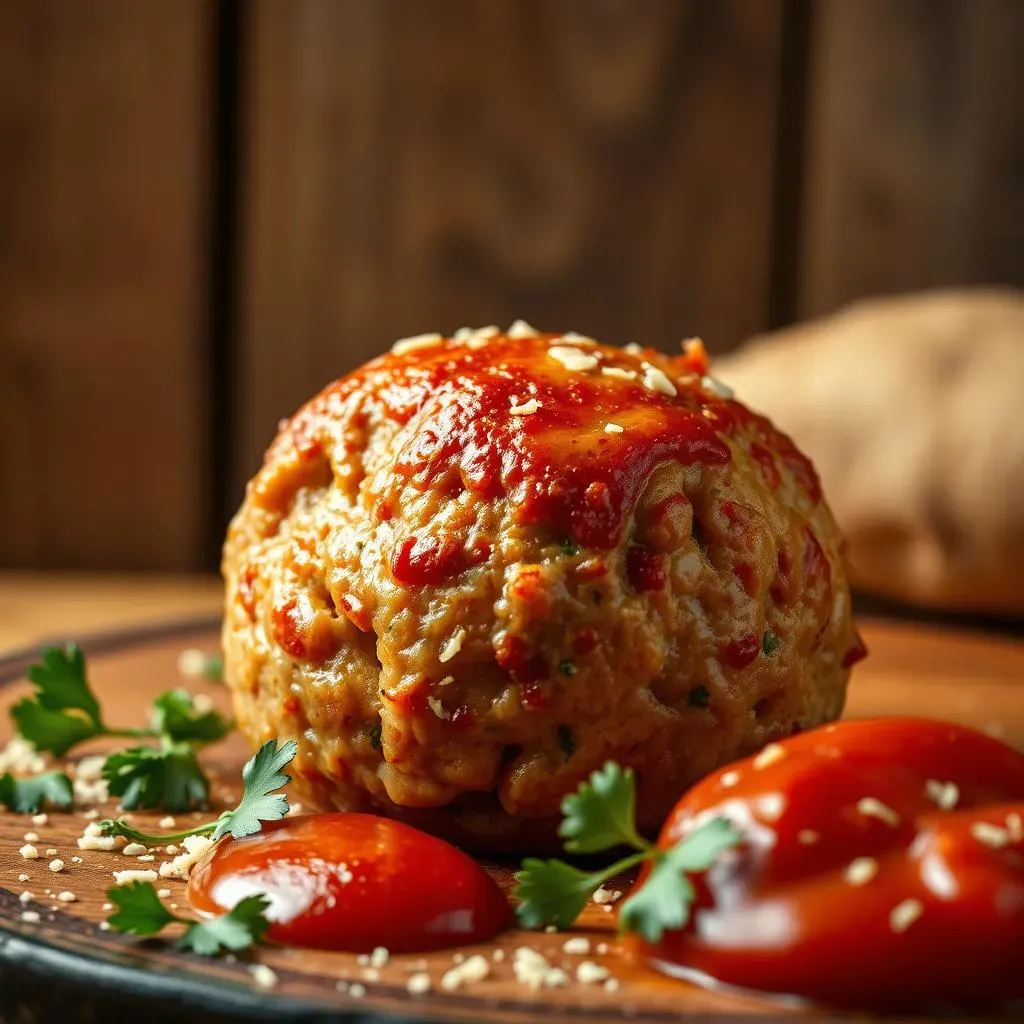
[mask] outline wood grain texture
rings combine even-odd
[[[6,497],[0,510],[0,563],[9,566],[185,569],[198,567],[206,531],[204,212],[206,137],[204,98],[208,85],[209,7],[200,0],[162,0],[128,4],[115,0],[14,0],[0,5],[0,479]]]
[[[482,952],[492,957],[492,976],[454,992],[439,991],[413,998],[404,987],[410,973],[421,968],[419,956],[397,956],[375,977],[352,955],[267,947],[255,955],[278,973],[279,983],[271,993],[256,990],[244,962],[204,961],[99,929],[112,871],[148,866],[116,853],[86,852],[78,865],[75,840],[87,822],[76,814],[51,814],[46,825],[34,825],[28,816],[0,814],[0,989],[5,979],[4,952],[13,940],[22,941],[29,961],[57,950],[93,977],[95,993],[104,977],[98,965],[122,971],[111,983],[150,1001],[154,1013],[190,1001],[209,1008],[253,994],[262,1013],[295,1020],[302,1013],[387,1012],[433,1020],[544,1021],[641,1019],[647,1021],[725,1020],[753,1014],[780,1020],[786,1014],[768,1003],[707,992],[654,975],[637,964],[613,940],[613,916],[592,904],[572,934],[610,944],[607,952],[589,957],[607,965],[622,984],[615,994],[575,983],[564,989],[531,992],[513,981],[510,959],[514,948],[525,943],[573,969],[580,959],[561,950],[567,935],[510,932],[494,942],[456,952]],[[873,656],[854,672],[849,716],[921,713],[980,726],[1024,746],[1024,643],[925,627],[867,622],[863,630]],[[215,632],[160,639],[91,658],[93,682],[119,725],[141,721],[146,703],[161,689],[182,684],[174,665],[183,646],[214,646]],[[218,766],[214,793],[218,801],[234,801],[239,765],[247,754],[237,734],[209,751],[208,760]],[[38,833],[37,849],[54,849],[67,866],[57,875],[48,869],[49,854],[28,862],[17,854],[29,829]],[[7,727],[5,708],[25,691],[17,682],[0,690],[0,741]],[[434,985],[452,964],[452,951],[425,957]],[[335,989],[340,979],[365,985],[365,996],[356,999]],[[224,688],[188,681],[189,688],[206,690],[222,708],[227,703]],[[185,909],[183,882],[169,881],[170,901]],[[501,885],[510,886],[511,865],[491,865]],[[76,893],[77,901],[63,904],[53,896],[64,890]],[[160,816],[138,814],[135,823],[153,827]],[[39,923],[20,920],[25,909],[41,914]],[[25,905],[17,899],[22,890],[34,894]],[[812,1013],[809,1018],[821,1022],[832,1016]],[[505,957],[493,961],[499,947]],[[62,989],[55,977],[50,988]]]
[[[814,6],[810,79],[803,272],[799,305],[802,316],[817,315],[856,297],[944,285],[990,283],[1024,284],[1024,6],[1014,0],[823,0]]]
[[[406,335],[525,318],[543,328],[583,331],[617,343],[641,341],[672,349],[687,334],[702,333],[714,350],[729,347],[763,324],[766,316],[781,4],[775,0],[624,0],[544,2],[445,0],[423,5],[388,0],[257,2],[251,6],[245,133],[248,139],[241,321],[237,487],[252,473],[280,418],[333,378]]]

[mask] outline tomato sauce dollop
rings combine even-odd
[[[696,880],[697,902],[686,928],[666,933],[658,944],[639,947],[656,969],[692,980],[795,996],[850,1009],[889,1011],[1000,1008],[1024,998],[1024,776],[1024,754],[972,729],[932,721],[894,718],[833,724],[769,746],[758,755],[722,769],[693,788],[676,807],[663,829],[658,845],[667,848],[711,818],[724,816],[742,832],[742,842]]]
[[[248,895],[263,893],[269,898],[270,940],[298,946],[365,953],[382,946],[395,953],[420,952],[486,940],[509,925],[512,918],[509,904],[498,885],[475,860],[445,842],[401,822],[361,813],[325,813],[296,817],[265,824],[262,832],[242,839],[224,839],[191,873],[187,894],[193,907],[201,913],[220,914]]]

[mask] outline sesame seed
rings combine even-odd
[[[852,886],[857,887],[867,884],[876,877],[879,869],[879,864],[874,858],[865,856],[854,859],[846,868],[844,872],[844,879]]]
[[[31,820],[34,825],[39,826],[46,826],[49,821],[48,814],[43,813],[32,816]]]
[[[573,955],[587,955],[590,951],[590,943],[588,939],[584,937],[574,937],[567,940],[563,945],[563,950],[566,954]]]
[[[760,770],[769,766],[777,762],[786,756],[786,751],[779,743],[770,743],[754,758],[752,765],[756,770]]]
[[[63,891],[58,894],[57,899],[61,902],[69,903],[78,901],[75,893],[70,891]]]
[[[605,423],[604,432],[609,433],[623,433],[624,429],[620,424],[612,422]]]
[[[1001,827],[987,822],[980,821],[970,824],[970,834],[981,844],[994,849],[999,849],[1011,844],[1011,836],[1009,832]]]
[[[574,372],[584,372],[595,368],[599,365],[597,357],[572,346],[564,345],[554,345],[548,349],[548,355],[568,370]]]
[[[278,982],[278,976],[267,964],[253,964],[249,966],[249,971],[257,988],[268,990],[274,988]]]
[[[399,339],[391,347],[392,354],[403,355],[417,350],[434,347],[444,339],[440,333],[427,333]]]
[[[532,398],[520,404],[514,404],[514,399],[510,400],[513,402],[510,409],[511,415],[528,415],[536,413],[541,407],[540,402],[535,398]]]
[[[20,848],[19,852],[23,859],[36,859],[40,856],[37,849],[34,845],[27,844]]]
[[[923,913],[923,905],[917,899],[906,899],[899,904],[891,911],[889,920],[891,931],[898,933],[905,932]]]
[[[463,643],[466,636],[465,628],[459,627],[456,631],[446,642],[443,646],[438,655],[438,660],[443,663],[448,662],[458,654],[462,648]]]
[[[859,813],[867,817],[875,817],[891,827],[896,827],[900,822],[900,817],[894,810],[875,798],[871,797],[866,797],[859,800],[856,806]]]
[[[646,389],[664,394],[670,397],[677,395],[676,388],[666,374],[659,368],[649,363],[643,363],[643,375],[641,382]]]
[[[429,973],[419,972],[410,976],[406,984],[406,988],[409,993],[415,995],[420,995],[428,993],[431,989],[432,983]]]
[[[702,376],[701,384],[704,389],[717,397],[723,399],[731,399],[734,394],[734,390],[724,383],[709,375]]]
[[[539,332],[527,322],[521,319],[515,320],[506,333],[509,338],[517,339],[537,336]]]
[[[59,873],[64,870],[65,864],[63,860],[59,859],[52,859],[48,865],[50,872]]]
[[[739,781],[740,777],[738,771],[728,771],[721,776],[719,782],[725,788],[730,788],[736,785]]]
[[[610,366],[602,366],[601,371],[602,375],[618,379],[627,380],[635,380],[638,373],[634,370],[620,367]]]
[[[944,782],[934,779],[928,779],[925,784],[925,793],[941,810],[951,810],[955,808],[959,800],[959,790],[955,782]]]
[[[585,985],[596,984],[604,982],[609,978],[610,972],[607,967],[595,963],[591,961],[584,961],[578,965],[576,972],[576,977],[578,982]]]
[[[804,829],[799,831],[797,836],[798,842],[802,845],[812,845],[816,843],[820,840],[820,835],[817,831],[810,829]]]

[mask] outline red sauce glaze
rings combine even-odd
[[[656,591],[665,589],[668,576],[668,565],[666,557],[639,545],[631,545],[627,552],[627,576],[634,590],[638,592]]]
[[[327,658],[335,651],[336,639],[330,631],[315,628],[314,612],[305,595],[301,594],[289,598],[273,609],[271,617],[271,632],[276,643],[284,650],[295,658],[311,661],[319,661]]]
[[[264,893],[271,899],[269,938],[277,942],[313,948],[368,952],[380,945],[395,953],[420,952],[486,940],[511,924],[510,906],[496,883],[472,858],[443,841],[400,822],[366,814],[323,813],[265,824],[262,832],[241,840],[225,839],[191,872],[187,896],[197,912],[213,914],[225,911],[249,894]]]
[[[752,663],[761,652],[761,638],[759,634],[751,633],[733,641],[720,645],[719,652],[720,659],[724,665],[737,670],[742,670]]]
[[[781,477],[772,452],[766,446],[759,442],[754,442],[750,448],[751,456],[756,460],[763,482],[772,490],[777,489],[781,481]]]
[[[1024,934],[1024,755],[986,735],[963,727],[925,720],[895,718],[839,723],[790,738],[758,756],[726,767],[689,790],[665,823],[658,845],[666,848],[713,816],[726,817],[740,829],[744,842],[696,880],[697,905],[685,929],[666,933],[657,947],[638,947],[661,971],[748,989],[789,994],[850,1009],[889,1011],[995,1008],[1024,997],[1024,973],[1019,968]]]
[[[306,443],[320,431],[327,434],[357,406],[363,418],[382,417],[412,428],[396,457],[394,474],[367,496],[378,520],[392,514],[403,487],[436,488],[447,494],[464,487],[483,501],[509,497],[521,524],[542,524],[554,538],[568,538],[585,547],[608,550],[619,544],[626,521],[654,467],[667,459],[686,464],[725,465],[732,457],[725,438],[739,430],[753,430],[759,443],[780,454],[815,501],[821,496],[813,470],[788,439],[762,418],[701,388],[699,375],[706,367],[705,356],[695,348],[674,360],[649,350],[641,356],[549,335],[516,339],[499,336],[477,346],[449,340],[401,354],[387,353],[327,388],[294,417],[275,443],[271,456]],[[413,585],[460,569],[457,561],[446,557],[415,559],[408,538],[392,560],[395,579]],[[598,367],[571,371],[547,353],[552,344],[568,345],[599,359]],[[650,360],[674,381],[675,396],[643,385],[644,360]],[[602,366],[635,372],[634,380],[601,374]],[[510,410],[534,399],[540,404],[535,413],[515,414]],[[610,421],[625,428],[619,434],[604,431]]]
[[[410,536],[399,542],[393,550],[391,561],[391,574],[396,582],[408,586],[435,585],[458,574],[467,564],[467,554],[459,541],[450,536],[429,534],[422,536]]]

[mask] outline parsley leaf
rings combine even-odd
[[[577,791],[564,798],[561,806],[563,820],[558,833],[565,841],[565,848],[572,853],[595,853],[623,844],[645,851],[651,845],[640,836],[635,827],[635,793],[632,769],[623,770],[617,763],[609,761],[600,769],[592,773],[588,781],[581,784]]]
[[[103,775],[108,781],[110,793],[121,798],[122,805],[128,810],[158,807],[173,812],[189,810],[207,803],[209,792],[208,781],[199,764],[194,750],[188,743],[166,743],[160,747],[135,747],[110,755],[103,765]]]
[[[225,950],[240,951],[261,940],[269,927],[266,911],[270,901],[261,894],[245,897],[233,909],[222,915],[200,921],[195,921],[175,915],[161,902],[153,885],[147,882],[135,882],[123,887],[114,887],[107,892],[108,898],[119,908],[108,919],[111,926],[119,931],[144,936],[157,934],[170,924],[185,924],[187,928],[176,944],[179,948],[192,951],[201,956],[214,956]]]
[[[63,648],[51,647],[43,649],[41,662],[31,666],[26,674],[36,688],[35,695],[22,700],[11,709],[10,714],[20,734],[38,750],[61,756],[79,742],[107,732],[102,720],[99,704],[87,681],[84,653],[73,643]]]
[[[593,893],[608,879],[645,859],[646,853],[638,853],[599,871],[587,872],[556,859],[543,860],[532,858],[525,859],[519,872],[515,874],[516,886],[514,894],[519,901],[516,912],[520,924],[526,929],[536,929],[550,924],[560,929],[568,928],[583,910]]]
[[[141,832],[133,828],[122,819],[105,819],[99,823],[104,835],[124,836],[134,841],[150,845],[177,841],[191,835],[208,835],[215,841],[229,834],[236,838],[242,838],[260,830],[262,822],[279,820],[288,814],[289,806],[286,795],[275,791],[290,783],[290,777],[281,770],[296,756],[297,748],[295,741],[287,741],[279,746],[274,738],[265,743],[245,765],[242,772],[244,791],[239,804],[233,809],[223,812],[217,820],[199,825],[191,829],[171,834],[155,835]]]
[[[721,853],[739,843],[741,835],[736,827],[724,818],[713,818],[667,851],[656,853],[653,868],[642,886],[622,904],[619,915],[620,925],[624,930],[639,933],[648,943],[657,943],[665,930],[680,929],[687,923],[695,892],[687,872],[704,871],[712,866]]]
[[[164,692],[154,700],[152,708],[152,724],[155,732],[164,735],[175,741],[189,741],[207,744],[222,738],[231,728],[230,722],[214,709],[202,711],[198,708],[191,694],[182,688]]]
[[[71,781],[65,773],[58,771],[53,771],[22,779],[17,779],[9,773],[0,776],[0,804],[17,813],[38,813],[47,803],[60,808],[70,807],[73,799],[73,790]]]
[[[764,655],[769,656],[773,654],[781,644],[781,639],[770,630],[766,630],[763,635],[762,642],[762,650]]]
[[[710,692],[706,686],[698,685],[689,692],[688,699],[690,705],[694,707],[705,708],[709,706],[710,700]]]

